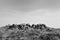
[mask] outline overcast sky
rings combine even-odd
[[[35,24],[39,23],[43,23],[47,25],[48,26],[55,27],[56,28],[60,27],[60,0],[0,0],[0,26],[6,25],[9,24],[13,24],[26,23]]]

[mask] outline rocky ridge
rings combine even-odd
[[[59,32],[58,29],[56,29],[48,27],[44,24],[36,24],[38,25],[32,24],[33,25],[27,24],[13,24],[11,25],[7,25],[3,27],[0,28],[0,33],[1,31],[0,36],[1,34],[0,39],[3,40],[58,40],[60,37],[60,32],[59,34],[60,30]]]

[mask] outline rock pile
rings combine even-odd
[[[60,35],[59,30],[52,28],[47,27],[45,24],[36,24],[38,25],[32,24],[33,25],[27,24],[17,24],[19,25],[15,24],[11,24],[13,25],[7,25],[3,27],[0,28],[0,40],[60,40]],[[57,31],[58,31],[58,32],[57,33]]]

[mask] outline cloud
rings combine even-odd
[[[59,9],[60,9],[60,0],[0,0],[0,8],[8,8],[13,9],[19,11],[26,12],[35,10],[40,9],[46,9],[50,8],[51,9],[56,9],[54,10]]]
[[[47,26],[58,27],[60,26],[60,10],[56,10],[52,11],[54,10],[44,9],[40,9],[28,12],[21,12],[16,10],[8,9],[2,9],[0,12],[0,26],[8,24],[11,24],[16,23],[14,24],[21,23],[29,23],[33,24],[42,23],[49,25]],[[52,25],[53,25],[54,26],[52,26]]]
[[[28,20],[30,21],[30,23],[38,24],[36,23],[43,23],[50,27],[59,28],[60,24],[60,10],[51,10],[43,9],[39,9],[41,10],[36,10],[28,13],[26,17],[27,19],[26,23]],[[28,19],[28,18],[29,18],[29,19]]]
[[[43,16],[49,12],[48,10],[44,9],[38,9],[40,10],[36,10],[28,12],[27,11],[27,15],[36,16]]]

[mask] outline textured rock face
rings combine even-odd
[[[16,25],[18,24],[14,24],[12,25],[8,25],[4,27],[0,28],[0,40],[60,40],[60,33],[59,32],[60,28],[59,30],[52,28],[47,27],[45,24],[41,24],[33,25],[35,24],[29,25],[31,24],[22,24]]]

